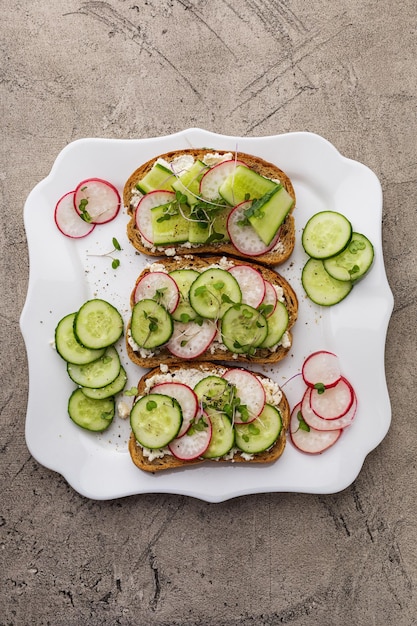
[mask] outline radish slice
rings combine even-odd
[[[92,223],[97,224],[107,223],[116,217],[120,209],[121,201],[119,193],[115,186],[105,180],[97,178],[90,178],[79,183],[75,190],[74,197],[74,206],[77,212],[81,215],[85,212],[90,216]]]
[[[179,358],[188,359],[192,359],[198,357],[207,350],[217,334],[218,330],[217,327],[211,320],[205,319],[201,324],[191,321],[185,323],[179,322],[174,322],[174,330],[169,342],[165,345],[171,353]]]
[[[246,164],[238,160],[233,159],[219,163],[211,168],[205,173],[200,182],[200,186],[199,190],[200,194],[205,200],[212,201],[219,199],[219,189],[222,183],[231,175],[232,175],[238,165],[246,166]]]
[[[272,307],[269,313],[264,314],[267,318],[271,316],[275,309],[277,305],[278,298],[277,297],[277,293],[271,282],[264,280],[265,286],[265,294],[260,306],[267,307]]]
[[[279,239],[280,233],[280,228],[271,243],[267,246],[260,238],[250,224],[246,225],[241,224],[245,219],[244,211],[251,206],[252,201],[246,201],[233,208],[229,215],[227,223],[227,228],[230,239],[232,243],[240,253],[250,256],[259,256],[273,249]]]
[[[183,421],[179,432],[177,438],[182,437],[188,430],[192,421],[196,416],[198,409],[198,400],[197,396],[189,386],[182,383],[174,382],[163,382],[155,385],[150,392],[154,393],[158,393],[169,396],[177,400],[181,408],[183,417]]]
[[[242,424],[251,422],[259,416],[265,406],[266,398],[265,390],[262,384],[254,374],[244,369],[237,368],[227,370],[223,376],[227,381],[235,386],[237,396],[240,400],[240,404],[247,407],[249,414],[249,418],[245,419],[239,414],[234,415],[234,422]]]
[[[264,298],[265,294],[265,282],[259,271],[248,265],[237,265],[230,268],[229,271],[237,281],[241,290],[242,296],[242,302],[256,308],[260,305]]]
[[[95,228],[95,224],[89,223],[83,220],[74,208],[74,198],[75,190],[67,193],[59,199],[56,205],[54,213],[54,219],[57,226],[61,233],[70,238],[82,238],[89,234]]]
[[[313,353],[305,360],[302,369],[302,375],[305,382],[308,386],[315,387],[313,386],[321,382],[325,387],[331,387],[337,384],[341,377],[339,362],[338,357],[332,352],[322,350]]]
[[[309,430],[303,429],[300,417],[306,422],[301,403],[298,403],[294,408],[291,415],[290,424],[290,437],[292,442],[296,448],[303,452],[311,454],[318,454],[323,452],[330,447],[334,445],[344,430],[340,428],[327,431],[319,431],[309,425]]]
[[[151,209],[172,202],[175,198],[175,193],[170,191],[156,190],[146,194],[146,195],[142,197],[137,206],[135,213],[136,226],[145,240],[149,243],[153,243],[153,233],[151,215]]]
[[[335,419],[327,419],[321,418],[311,409],[311,395],[312,389],[307,387],[301,403],[301,409],[304,420],[310,427],[320,431],[331,431],[337,429],[348,427],[352,422],[356,414],[357,406],[357,400],[355,395],[352,404],[349,410],[342,417]]]
[[[328,388],[321,393],[315,388],[311,388],[310,399],[311,409],[320,417],[324,419],[331,420],[337,419],[345,415],[352,405],[354,394],[353,389],[349,382],[343,377],[332,387]]]
[[[175,310],[179,302],[180,294],[177,284],[169,275],[164,272],[149,272],[139,280],[136,286],[134,294],[134,301],[136,304],[139,300],[146,299],[153,299],[163,306],[171,313]]]
[[[169,449],[174,456],[182,460],[192,460],[202,456],[209,446],[212,434],[212,423],[205,413],[197,416],[187,432],[184,436],[178,437],[168,444]]]

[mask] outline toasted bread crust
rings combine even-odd
[[[238,152],[236,158],[246,163],[251,169],[265,177],[280,181],[294,200],[293,206],[281,228],[280,245],[278,250],[269,252],[256,257],[256,262],[271,266],[277,265],[286,261],[292,253],[295,245],[295,224],[293,214],[296,198],[294,188],[288,175],[275,165],[256,156]],[[151,169],[157,158],[155,157],[137,168],[130,176],[124,185],[123,198],[124,206],[130,218],[127,227],[127,234],[130,241],[136,249],[146,255],[153,256],[161,256],[161,250],[149,248],[143,245],[135,220],[135,209],[132,205],[133,193],[136,183],[140,181]],[[203,244],[192,248],[180,245],[173,245],[177,255],[186,255],[192,252],[199,254],[225,254],[251,260],[255,258],[240,253],[231,243],[214,242],[208,245]],[[197,159],[201,159],[208,153],[213,152],[226,155],[227,151],[203,149],[186,149],[165,153],[159,157],[168,162],[179,156],[190,155]]]
[[[275,461],[283,454],[286,444],[286,431],[288,430],[290,418],[290,409],[288,401],[281,389],[282,397],[280,402],[277,407],[280,413],[282,421],[282,429],[278,438],[274,444],[269,450],[256,454],[250,459],[245,458],[239,452],[234,455],[233,460],[220,460],[204,459],[200,458],[189,461],[184,461],[170,455],[166,455],[161,458],[156,458],[151,461],[144,455],[141,447],[137,442],[133,432],[130,435],[128,446],[132,461],[139,469],[152,473],[180,468],[203,463],[231,463],[264,464],[270,463]],[[193,368],[197,368],[203,371],[220,373],[222,369],[219,365],[209,362],[201,362],[203,363],[193,364],[174,365],[168,368],[171,374],[181,369]],[[146,381],[156,375],[161,373],[160,367],[157,367],[146,373],[140,380],[138,384],[138,396],[144,395],[146,388]],[[258,372],[254,373],[261,378],[269,378]]]
[[[236,265],[249,265],[259,271],[265,280],[269,281],[274,285],[279,286],[283,289],[285,305],[289,315],[289,321],[287,331],[290,345],[286,347],[280,345],[274,353],[267,349],[258,349],[253,357],[242,354],[234,355],[231,351],[218,349],[211,353],[206,352],[192,359],[192,363],[210,360],[214,362],[227,361],[238,363],[247,363],[272,364],[281,361],[290,351],[292,343],[292,336],[291,329],[296,321],[298,313],[298,302],[296,294],[288,282],[279,274],[272,269],[262,265],[231,257],[226,257]],[[204,270],[214,264],[220,263],[224,257],[214,256],[196,256],[188,255],[187,258],[180,257],[171,259],[162,259],[157,262],[165,267],[168,272],[178,269],[188,268],[200,270]],[[142,367],[155,367],[162,362],[168,365],[178,363],[179,359],[163,347],[155,352],[153,356],[143,357],[133,349],[129,342],[129,333],[126,332],[126,348],[129,358],[136,364]],[[138,277],[136,283],[146,274],[151,270],[146,267]],[[134,288],[131,295],[131,306],[134,306]],[[130,323],[127,329],[129,331]]]

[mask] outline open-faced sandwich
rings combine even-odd
[[[143,164],[132,173],[124,186],[123,201],[130,218],[127,230],[130,241],[137,250],[151,256],[199,254],[226,254],[256,260],[260,263],[272,266],[285,262],[293,251],[295,240],[295,230],[293,212],[295,205],[295,193],[290,179],[279,167],[256,156],[238,152],[234,153],[204,149],[186,149],[166,153]]]
[[[177,468],[206,461],[245,463],[269,463],[277,460],[284,451],[290,414],[287,399],[277,383],[264,375],[238,368],[230,368],[206,362],[197,364],[180,364],[168,367],[163,365],[150,371],[141,378],[138,384],[138,391],[130,415],[131,433],[129,441],[129,451],[134,464],[141,469],[150,472],[155,472]]]
[[[232,257],[188,256],[160,260],[147,266],[140,274],[131,295],[132,311],[126,335],[126,344],[129,357],[134,363],[143,367],[154,367],[162,363],[171,364],[180,361],[234,361],[242,363],[276,363],[285,357],[292,345],[291,329],[297,319],[298,307],[297,297],[290,285],[280,274],[268,267]]]

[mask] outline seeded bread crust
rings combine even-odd
[[[293,251],[295,244],[295,223],[292,213],[295,207],[296,196],[291,180],[282,170],[275,165],[259,157],[239,152],[236,156],[256,172],[265,177],[280,181],[294,200],[293,206],[282,226],[280,238],[281,245],[278,251],[272,251],[256,257],[251,257],[242,254],[230,243],[214,242],[208,245],[203,244],[192,248],[174,244],[176,255],[186,255],[192,252],[198,254],[224,254],[252,260],[270,266],[281,264],[289,258]],[[153,250],[143,245],[135,220],[135,209],[137,204],[134,200],[133,192],[137,183],[150,171],[157,158],[161,158],[168,162],[179,156],[190,155],[197,159],[202,159],[208,153],[226,154],[227,151],[214,150],[206,149],[188,149],[168,152],[150,160],[135,170],[125,183],[123,194],[123,202],[130,219],[127,226],[127,235],[133,246],[141,253],[151,256],[161,256],[161,250]]]
[[[290,345],[286,347],[280,345],[275,352],[265,349],[258,349],[253,357],[242,354],[235,355],[227,350],[216,349],[214,352],[208,351],[193,359],[189,363],[202,362],[209,360],[216,362],[221,361],[254,364],[271,364],[280,362],[290,351],[292,343],[292,336],[291,329],[297,320],[298,312],[298,302],[296,294],[288,282],[273,269],[237,258],[227,257],[235,265],[249,265],[260,272],[264,279],[269,281],[274,285],[280,286],[283,290],[284,296],[284,302],[289,315],[289,321],[287,331]],[[129,342],[129,335],[130,323],[129,321],[126,336],[126,350],[131,361],[140,366],[146,368],[158,366],[161,362],[169,365],[177,363],[181,360],[163,347],[155,352],[153,356],[144,357],[134,350]],[[218,264],[226,257],[212,256],[194,256],[190,255],[186,258],[182,257],[158,260],[157,263],[163,265],[168,272],[178,269],[188,268],[192,269],[203,270],[214,264]],[[144,275],[150,272],[150,268],[145,268],[138,277],[136,285]],[[133,308],[135,287],[131,294],[130,303]]]
[[[220,460],[216,461],[209,459],[204,459],[200,458],[189,461],[184,461],[176,458],[170,455],[155,459],[151,461],[144,455],[141,447],[137,442],[133,432],[130,435],[128,447],[133,463],[141,470],[153,473],[166,470],[170,470],[187,467],[193,465],[204,463],[230,463],[265,464],[274,462],[281,456],[284,451],[286,444],[286,431],[288,430],[290,418],[290,409],[288,401],[283,391],[280,403],[277,407],[280,413],[283,425],[280,435],[274,444],[269,450],[256,454],[249,460],[244,458],[241,453],[236,453],[232,460]],[[186,364],[170,366],[168,372],[173,373],[181,369],[193,369],[197,368],[203,371],[218,373],[220,376],[221,368],[218,364],[207,362],[195,364]],[[138,382],[138,396],[143,396],[146,392],[146,381],[156,375],[162,373],[158,366],[145,374]],[[254,372],[257,376],[267,379],[268,377],[258,372]]]

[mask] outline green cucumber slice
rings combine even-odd
[[[186,242],[188,240],[189,226],[188,216],[189,212],[189,208],[184,204],[173,206],[173,203],[168,203],[151,209],[151,221],[153,236],[153,244],[156,246],[162,246]]]
[[[302,234],[302,244],[305,251],[310,257],[318,259],[324,259],[329,258],[343,251],[348,244],[352,236],[352,226],[349,220],[343,215],[337,212],[331,211],[322,211],[314,215],[307,221]]]
[[[55,335],[55,344],[57,352],[65,361],[81,365],[94,361],[104,354],[105,348],[95,350],[86,348],[79,343],[74,333],[74,321],[77,313],[71,313],[60,320],[56,326]]]
[[[187,197],[187,202],[191,207],[199,201],[199,184],[201,179],[209,167],[202,162],[203,161],[197,160],[190,169],[185,172],[173,182],[172,187],[175,191],[179,191]]]
[[[238,283],[232,274],[225,270],[218,268],[212,268],[203,271],[190,287],[189,297],[191,305],[198,315],[210,319],[220,319],[232,304],[240,302],[242,297],[240,288]]]
[[[191,216],[191,220],[189,224],[189,239],[190,243],[205,243],[208,241],[219,242],[223,243],[229,241],[230,239],[227,228],[227,223],[228,217],[233,207],[226,206],[228,207],[213,209],[211,206],[206,212],[207,220],[198,220],[195,216]]]
[[[120,359],[116,349],[112,345],[106,349],[102,357],[90,363],[82,365],[78,365],[70,363],[67,364],[67,371],[71,380],[82,387],[95,388],[101,388],[108,385],[114,381],[119,374],[121,366]]]
[[[86,397],[81,389],[76,389],[71,395],[68,402],[68,413],[73,422],[82,428],[90,431],[101,432],[105,430],[110,426],[115,414],[115,403],[114,398],[98,399],[94,399]]]
[[[233,172],[220,186],[219,191],[219,195],[231,205],[234,206],[248,199],[260,198],[273,189],[278,186],[275,182],[262,176],[246,166],[238,165]]]
[[[151,191],[158,190],[167,190],[171,191],[173,183],[175,183],[176,178],[171,170],[160,163],[156,162],[152,167],[152,169],[136,184],[136,187],[141,193],[146,194]]]
[[[248,211],[250,212],[249,221],[255,231],[263,242],[268,246],[274,238],[278,230],[293,206],[294,200],[283,186],[278,186],[266,194],[258,200],[254,202]]]
[[[330,306],[336,304],[344,299],[350,292],[353,286],[352,282],[348,281],[340,281],[334,278],[326,271],[323,261],[314,258],[310,258],[305,265],[302,271],[302,285],[308,297],[317,304],[324,306]]]
[[[227,380],[221,377],[214,375],[209,375],[197,383],[194,388],[194,392],[195,392],[199,401],[205,410],[222,411],[230,401],[231,395],[231,388]]]
[[[127,380],[127,375],[125,370],[121,365],[120,370],[118,375],[114,381],[103,387],[99,388],[94,388],[82,387],[83,394],[88,397],[94,399],[102,399],[114,396],[119,393],[123,390],[126,384]]]
[[[278,344],[282,337],[288,326],[289,317],[287,309],[282,301],[278,301],[272,314],[267,319],[268,334],[266,338],[262,343],[260,347],[263,348],[270,348]]]
[[[191,285],[200,274],[198,271],[190,269],[183,269],[178,270],[174,270],[168,274],[176,283],[180,293],[180,297],[179,302],[175,310],[171,313],[172,317],[175,321],[186,322],[194,320],[197,316],[196,312],[191,306],[189,302],[189,292]]]
[[[176,438],[182,423],[182,413],[180,405],[177,400],[168,396],[161,394],[152,394],[152,393],[139,399],[134,405],[130,414],[130,421],[131,427],[137,441],[146,448],[155,449],[163,448]]]
[[[130,330],[133,340],[141,347],[147,349],[152,349],[164,344],[169,340],[173,332],[173,321],[170,315],[164,307],[151,299],[143,299],[135,304],[132,311],[131,324]]]
[[[122,336],[124,324],[122,317],[115,307],[109,303],[101,299],[92,299],[83,304],[76,314],[74,321],[74,334],[78,341],[84,346],[91,349],[98,349],[105,348],[115,343]]]
[[[252,355],[255,351],[266,339],[268,331],[267,321],[263,314],[247,304],[238,304],[230,307],[224,315],[221,321],[221,333],[223,342],[229,350],[235,353]]]
[[[272,405],[266,404],[261,414],[252,422],[248,424],[235,424],[235,438],[236,446],[243,452],[249,454],[256,454],[264,451],[271,447],[280,435],[282,428],[282,421],[280,413],[278,409]]]
[[[372,264],[374,257],[374,249],[372,244],[367,237],[362,234],[354,232],[348,246],[339,254],[329,259],[324,260],[324,266],[326,270],[333,278],[343,281],[351,281],[355,282],[364,276],[369,270]]]
[[[212,425],[212,431],[210,443],[207,449],[203,454],[202,457],[206,459],[210,459],[219,458],[225,455],[233,448],[235,441],[235,432],[231,422],[224,414],[211,410],[207,412]]]

